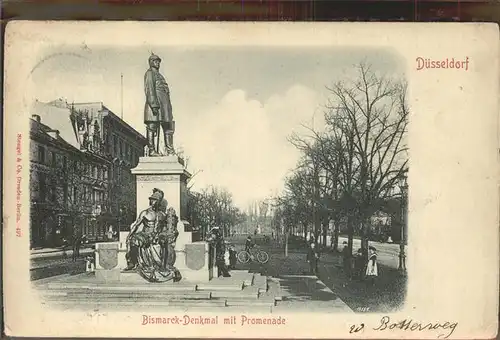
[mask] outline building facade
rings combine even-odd
[[[54,247],[62,245],[65,241],[69,240],[74,230],[75,225],[80,226],[83,232],[94,231],[97,225],[97,220],[103,218],[107,210],[109,186],[109,172],[110,162],[104,158],[95,154],[82,152],[66,141],[60,136],[60,132],[44,124],[39,115],[33,115],[30,124],[30,172],[31,232],[30,243],[32,248],[39,247]],[[98,235],[98,229],[91,234]]]
[[[139,158],[144,154],[144,148],[147,144],[146,138],[134,129],[100,102],[93,103],[74,103],[69,106],[72,112],[72,123],[78,133],[80,142],[87,148],[94,152],[99,152],[111,161],[109,191],[109,211],[116,219],[117,229],[127,230],[135,218],[136,212],[136,182],[130,170],[138,165]]]
[[[30,166],[31,196],[31,247],[51,247],[58,246],[70,239],[76,228],[91,241],[102,241],[108,239],[107,234],[110,228],[117,232],[119,228],[128,227],[135,217],[136,208],[135,197],[135,180],[131,174],[130,169],[136,166],[146,144],[146,139],[139,133],[118,117],[101,103],[89,103],[69,104],[61,99],[50,103],[35,102],[31,124],[31,162]]]

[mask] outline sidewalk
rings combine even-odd
[[[379,275],[374,287],[369,287],[365,281],[350,280],[343,271],[341,254],[327,249],[321,255],[318,267],[319,271],[319,279],[355,312],[392,312],[400,308],[404,302],[406,294],[406,277],[401,277],[397,269],[378,263]],[[276,245],[261,246],[261,248],[269,253],[270,259],[264,266],[257,263],[246,264],[250,270],[260,272],[264,275],[270,275],[276,277],[287,275],[297,275],[306,276],[310,275],[309,266],[306,260],[306,249],[295,249],[288,252],[288,257],[284,257],[284,251]],[[243,265],[238,264],[238,268]]]
[[[346,275],[342,267],[342,259],[341,254],[330,252],[322,254],[319,267],[320,278],[331,288],[335,286],[335,292],[354,310],[358,312],[377,312],[382,313],[393,312],[402,307],[406,296],[406,290],[407,278],[401,276],[397,269],[378,263],[378,276],[374,287],[369,287],[365,281],[355,280],[350,280]]]
[[[328,313],[352,313],[353,309],[340,295],[335,288],[324,282],[322,277],[317,277],[311,274],[309,269],[309,265],[306,260],[306,252],[299,250],[288,251],[288,257],[284,257],[284,252],[280,249],[272,245],[267,245],[259,247],[269,253],[270,260],[265,264],[254,262],[246,264],[237,263],[237,269],[247,269],[252,272],[256,272],[266,276],[272,277],[280,283],[283,296],[283,301],[278,306],[277,310],[284,311],[302,311]]]
[[[72,258],[73,253],[72,249],[54,248],[48,248],[33,250],[31,250],[30,259],[30,280],[37,280],[63,274],[71,274],[83,272],[85,271],[85,261],[84,257],[93,253],[95,251],[90,247],[84,247],[80,249],[80,257],[73,263]]]
[[[71,257],[73,253],[72,248],[66,247],[68,248],[44,248],[40,249],[30,250],[30,259],[48,258],[57,257]],[[91,245],[80,248],[80,255],[86,255],[92,253],[94,250]]]

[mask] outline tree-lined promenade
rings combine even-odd
[[[405,199],[406,191],[401,189],[401,185],[405,180],[408,167],[407,142],[406,138],[409,110],[407,100],[407,85],[403,80],[377,73],[367,64],[356,65],[357,76],[352,79],[344,79],[335,83],[327,88],[330,95],[324,111],[325,127],[321,131],[311,127],[306,135],[293,134],[289,139],[301,152],[301,158],[292,174],[287,178],[285,193],[277,199],[277,207],[273,226],[286,247],[290,235],[314,233],[316,241],[326,245],[326,235],[331,221],[334,227],[334,248],[337,248],[341,225],[348,236],[348,245],[351,255],[353,246],[353,235],[357,235],[362,239],[361,246],[366,254],[370,232],[370,220],[375,213],[388,210],[389,201]]]
[[[231,194],[227,189],[215,187],[211,187],[198,191],[191,191],[190,200],[190,207],[192,223],[200,229],[202,234],[203,240],[211,228],[216,227],[220,228],[223,232],[225,236],[229,236],[234,226],[243,223],[246,219],[246,214],[234,205],[233,199]]]

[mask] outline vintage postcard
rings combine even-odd
[[[6,334],[20,336],[108,337],[323,338],[425,338],[430,339],[495,338],[497,331],[499,280],[499,29],[492,24],[260,23],[33,22],[11,22],[6,29],[4,113],[4,293]]]

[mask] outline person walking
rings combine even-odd
[[[369,257],[366,270],[366,276],[368,284],[370,287],[374,287],[376,278],[377,278],[378,274],[377,259],[376,248],[370,245],[369,250]]]
[[[210,232],[210,235],[207,241],[212,244],[213,247],[215,247],[216,258],[217,274],[218,277],[222,276],[225,277],[231,277],[231,276],[225,262],[226,246],[221,230],[217,227],[213,227]]]
[[[76,262],[80,255],[80,249],[82,244],[84,240],[85,235],[82,235],[81,229],[79,226],[75,225],[73,229],[73,234],[71,238],[72,250],[72,262]]]
[[[229,270],[235,270],[237,261],[237,253],[233,244],[232,243],[228,243],[229,258],[229,262],[228,266]]]
[[[354,265],[355,271],[354,269],[355,278],[362,281],[363,277],[366,258],[363,255],[362,249],[360,248],[359,247],[355,256]]]
[[[311,243],[308,249],[307,260],[310,266],[310,272],[314,275],[318,276],[318,264],[320,256],[320,255],[315,243]]]
[[[347,275],[349,273],[350,261],[350,257],[348,244],[345,240],[343,243],[342,256],[343,269]]]

